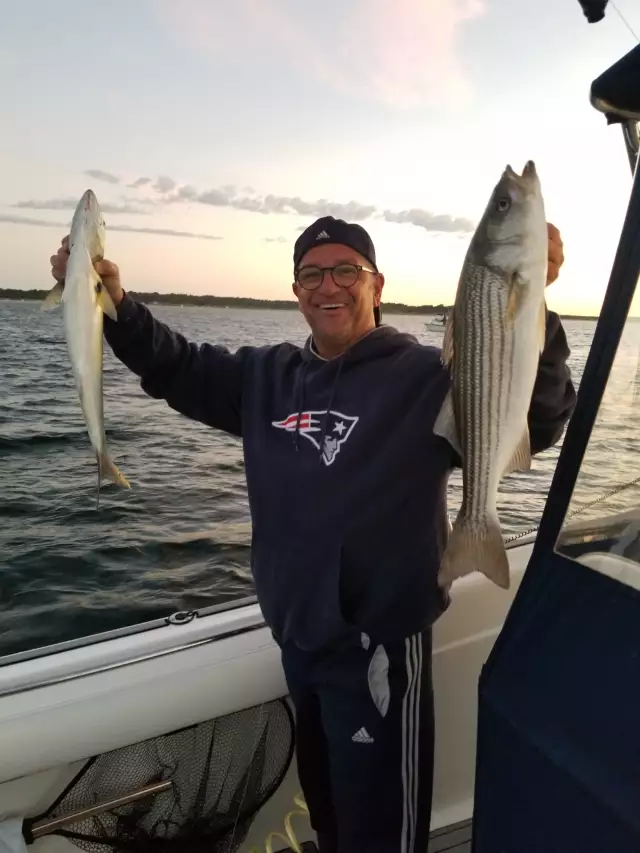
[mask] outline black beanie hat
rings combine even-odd
[[[350,247],[366,259],[377,273],[375,250],[373,242],[368,233],[362,226],[329,216],[325,216],[318,219],[304,230],[295,242],[293,255],[294,269],[297,269],[304,255],[316,245],[323,243],[336,243]],[[379,307],[374,307],[374,314],[377,326],[380,322],[380,311]]]
[[[326,216],[318,219],[304,230],[295,242],[293,259],[296,270],[304,254],[316,245],[322,243],[338,243],[352,248],[369,261],[373,268],[377,271],[374,245],[368,233],[360,225],[349,223],[331,216]]]

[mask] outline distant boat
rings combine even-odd
[[[443,331],[447,321],[448,317],[448,312],[443,312],[442,314],[433,316],[429,320],[425,322],[425,328]]]

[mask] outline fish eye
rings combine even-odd
[[[511,199],[507,196],[502,196],[497,200],[496,208],[499,212],[503,212],[509,209],[511,205]]]

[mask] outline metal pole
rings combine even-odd
[[[640,155],[639,154],[640,145],[639,128],[637,122],[633,120],[628,120],[622,124],[623,135],[632,173],[634,172]]]
[[[168,791],[172,788],[172,782],[168,780],[152,784],[131,793],[49,820],[45,819],[34,824],[31,829],[31,834],[34,839],[52,833],[61,828],[118,807],[132,803],[153,795]]]

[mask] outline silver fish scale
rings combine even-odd
[[[455,307],[454,324],[454,359],[453,402],[463,456],[463,499],[462,512],[466,511],[470,520],[479,525],[485,514],[485,497],[492,491],[486,487],[491,474],[492,463],[499,451],[500,424],[505,420],[513,373],[514,335],[505,322],[509,294],[506,279],[485,266],[468,264],[464,272],[459,302]],[[472,504],[466,506],[470,495]]]

